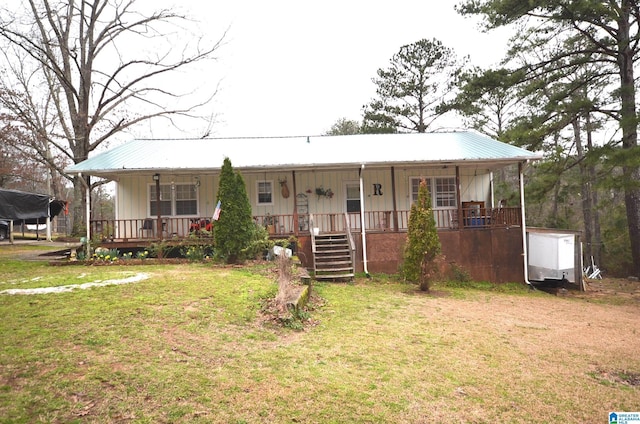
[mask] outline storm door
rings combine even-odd
[[[352,230],[356,229],[360,229],[360,216],[361,208],[360,187],[359,182],[347,182],[345,186],[346,211],[348,214],[350,221],[350,226]]]

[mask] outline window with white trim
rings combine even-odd
[[[198,210],[197,205],[197,191],[195,185],[189,184],[175,184],[175,215],[179,216],[184,215],[197,215]]]
[[[272,204],[273,202],[273,181],[257,181],[257,204],[261,205]]]
[[[456,184],[455,177],[434,177],[432,178],[416,177],[410,179],[411,189],[411,199],[413,203],[418,199],[419,184],[423,178],[426,182],[431,198],[432,207],[456,207]]]
[[[451,177],[439,177],[434,179],[435,181],[435,207],[457,207],[456,198],[456,183],[455,178]]]
[[[171,185],[166,185],[160,184],[160,215],[167,216],[173,215],[172,214],[171,189]],[[150,216],[158,216],[158,209],[157,190],[155,185],[149,185],[149,206]]]
[[[198,211],[197,189],[195,185],[191,184],[160,184],[160,197],[159,201],[160,207],[160,215],[165,216],[174,216],[197,215]],[[150,216],[158,216],[158,202],[156,198],[156,185],[149,185],[149,212]]]
[[[361,206],[360,187],[359,183],[346,183],[346,204],[347,212],[361,212]]]

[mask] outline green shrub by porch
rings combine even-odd
[[[255,226],[252,219],[251,208],[243,178],[239,172],[234,172],[230,159],[226,157],[222,165],[217,200],[221,201],[221,211],[219,220],[214,223],[214,231],[216,256],[223,259],[228,263],[235,263],[244,259],[246,255],[246,250],[250,245],[254,236]]]
[[[403,269],[404,277],[406,281],[420,284],[420,290],[429,291],[429,275],[425,275],[426,268],[429,268],[429,264],[434,264],[436,257],[441,253],[441,245],[438,237],[435,220],[433,214],[431,203],[431,198],[425,181],[421,180],[419,188],[417,201],[413,203],[411,207],[408,226],[407,241],[404,252],[404,260]]]

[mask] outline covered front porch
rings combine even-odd
[[[470,277],[478,281],[509,282],[522,281],[523,264],[520,260],[522,251],[521,207],[508,207],[478,208],[475,204],[469,206],[464,207],[434,210],[442,251],[448,263],[468,273]],[[351,234],[355,272],[397,273],[402,260],[402,255],[408,225],[409,211],[371,211],[364,214],[365,231],[362,231],[361,213],[335,213],[300,215],[258,215],[253,217],[257,224],[263,225],[271,231],[271,238],[287,238],[294,235],[297,239],[297,254],[303,266],[313,270],[315,265],[314,234]],[[212,239],[215,227],[210,218],[178,218],[160,217],[160,219],[91,220],[91,233],[95,243],[109,248],[128,249],[143,248],[155,243],[179,244],[191,241],[202,243]]]

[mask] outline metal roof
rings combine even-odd
[[[166,139],[136,139],[99,154],[66,169],[67,173],[80,173],[110,177],[115,174],[169,171],[176,173],[185,172],[219,172],[225,157],[230,159],[234,168],[247,171],[275,168],[282,169],[321,168],[328,169],[364,165],[368,167],[384,166],[444,164],[502,166],[523,161],[542,159],[541,155],[496,140],[474,132],[443,132],[438,133],[384,134],[364,134],[344,136],[317,136],[254,138]]]

